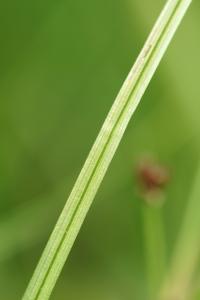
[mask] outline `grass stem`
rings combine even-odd
[[[136,62],[130,72],[117,97],[110,111],[82,170],[54,229],[26,291],[22,300],[47,300],[50,296],[76,238],[89,209],[114,155],[130,120],[138,105],[170,42],[175,32],[190,4],[192,0],[168,0],[149,37]]]
[[[144,235],[144,240],[145,252],[147,268],[147,275],[149,295],[148,299],[153,300],[155,299],[158,292],[160,288],[161,283],[164,278],[165,273],[166,269],[166,248],[165,233],[163,224],[162,207],[152,207],[147,205],[143,205],[142,209],[143,213]]]

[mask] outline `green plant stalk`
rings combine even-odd
[[[162,207],[156,207],[144,204],[142,208],[143,219],[144,233],[144,241],[145,253],[147,269],[148,291],[148,300],[154,300],[158,294],[161,284],[164,279],[164,277],[166,270],[166,246],[164,225],[163,224]]]
[[[176,30],[189,6],[192,0],[169,0],[155,25],[136,62],[130,72],[117,97],[110,111],[82,170],[54,229],[26,291],[22,300],[45,300],[49,298],[63,267],[89,209],[100,185],[128,124],[142,97]]]
[[[200,167],[199,167],[194,183],[192,191],[188,204],[186,208],[185,214],[174,252],[171,264],[166,281],[165,282],[161,291],[160,299],[165,300],[170,300],[174,299],[179,300],[185,300],[189,298],[192,288],[191,289],[193,279],[198,267],[198,265],[200,254],[200,235],[199,231],[200,225],[200,220],[199,216],[200,208]]]

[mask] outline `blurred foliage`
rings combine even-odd
[[[0,2],[1,25],[0,30],[0,96],[1,100],[0,119],[1,144],[0,151],[0,234],[1,238],[0,253],[0,298],[7,300],[20,299],[56,220],[64,204],[87,154],[110,107],[119,89],[165,1],[164,0],[146,1],[135,0],[67,1],[17,1],[9,0]],[[148,299],[141,205],[134,177],[134,167],[142,154],[149,153],[169,167],[171,171],[171,181],[166,191],[167,202],[164,208],[164,218],[167,242],[167,253],[170,258],[180,226],[199,159],[199,132],[200,126],[199,111],[200,107],[199,100],[200,91],[199,80],[200,59],[199,61],[200,42],[198,38],[200,3],[195,1],[162,63],[125,135],[120,147],[75,245],[51,299],[74,299],[117,300]]]

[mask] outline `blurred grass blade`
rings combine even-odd
[[[144,240],[146,261],[147,267],[148,293],[148,300],[155,300],[159,290],[160,290],[160,285],[163,281],[166,269],[166,246],[164,225],[163,222],[162,207],[156,207],[144,204],[142,208],[144,229]]]
[[[180,300],[184,300],[189,299],[193,282],[194,277],[199,265],[200,249],[200,234],[199,230],[200,226],[200,220],[199,216],[200,206],[200,166],[194,181],[194,185],[192,191],[188,204],[186,208],[183,223],[177,242],[170,269],[165,283],[162,290],[160,299],[165,300],[169,300],[173,299]]]
[[[70,196],[50,238],[29,285],[24,295],[23,300],[45,300],[49,298],[52,291],[82,224],[109,165],[112,159],[127,126],[156,69],[172,38],[187,9],[192,0],[169,0],[154,27],[152,32],[149,37],[135,64],[129,74],[119,93],[115,102],[109,113],[93,147],[79,176]]]

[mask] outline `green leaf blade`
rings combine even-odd
[[[81,172],[63,211],[48,242],[38,265],[22,300],[45,300],[49,298],[62,269],[93,200],[102,181],[113,157],[126,129],[130,120],[138,105],[176,30],[192,0],[169,0],[154,27],[143,49],[121,89],[113,105]]]

